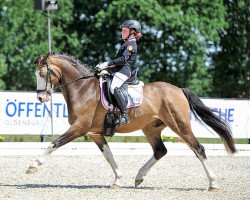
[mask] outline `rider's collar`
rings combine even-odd
[[[125,43],[131,41],[136,41],[136,39],[134,38],[127,38],[129,39],[125,39],[124,42]]]

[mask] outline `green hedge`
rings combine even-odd
[[[5,136],[0,136],[0,142],[39,142],[42,140],[41,139],[40,135],[3,135]],[[106,137],[106,138],[108,142],[147,142],[146,138],[143,136],[116,136],[114,137]],[[199,142],[202,143],[213,143],[218,144],[222,143],[221,139],[217,138],[198,138]],[[182,142],[179,137],[169,137],[163,136],[162,139],[165,142]],[[75,139],[74,142],[92,142],[92,141],[89,136],[86,136]],[[58,135],[49,135],[47,136],[46,137],[46,142],[50,142],[58,138],[60,136]],[[248,143],[248,139],[235,139],[236,144],[246,144]]]

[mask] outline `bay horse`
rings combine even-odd
[[[197,95],[187,89],[177,87],[173,85],[163,82],[154,82],[143,85],[143,94],[148,98],[143,98],[142,104],[136,108],[137,116],[134,116],[134,112],[130,109],[129,114],[131,122],[115,129],[117,133],[127,133],[141,129],[153,150],[153,156],[139,170],[135,179],[135,187],[141,184],[144,178],[151,167],[168,152],[161,138],[161,132],[164,128],[168,127],[180,137],[191,149],[201,162],[204,169],[209,180],[209,191],[214,191],[219,189],[216,177],[206,163],[207,159],[204,148],[198,141],[191,130],[190,115],[191,110],[195,115],[195,117],[202,120],[216,132],[221,138],[228,153],[233,154],[238,150],[236,150],[230,127],[207,107],[203,103]],[[112,188],[121,188],[121,183],[122,175],[114,159],[110,149],[104,136],[100,134],[104,125],[104,117],[107,112],[102,105],[100,101],[100,95],[99,82],[90,69],[72,56],[58,53],[49,54],[45,56],[41,56],[36,59],[37,93],[38,100],[43,103],[49,101],[53,86],[61,87],[61,91],[67,104],[68,112],[68,120],[71,127],[57,139],[52,142],[41,156],[32,161],[26,173],[28,174],[37,172],[38,168],[53,151],[79,137],[89,134],[90,138],[95,142],[114,171],[115,179]]]

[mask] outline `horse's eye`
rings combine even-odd
[[[41,72],[39,72],[40,77],[44,77],[44,74]]]

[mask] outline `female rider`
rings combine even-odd
[[[107,68],[113,73],[113,77],[110,90],[116,99],[121,113],[120,121],[119,125],[127,124],[130,120],[127,112],[126,103],[124,96],[121,92],[120,88],[123,84],[131,75],[131,65],[134,61],[137,53],[137,48],[136,39],[141,36],[141,26],[139,22],[135,20],[126,20],[120,25],[123,42],[114,60],[107,62],[101,63],[96,66],[97,69],[102,70]]]

